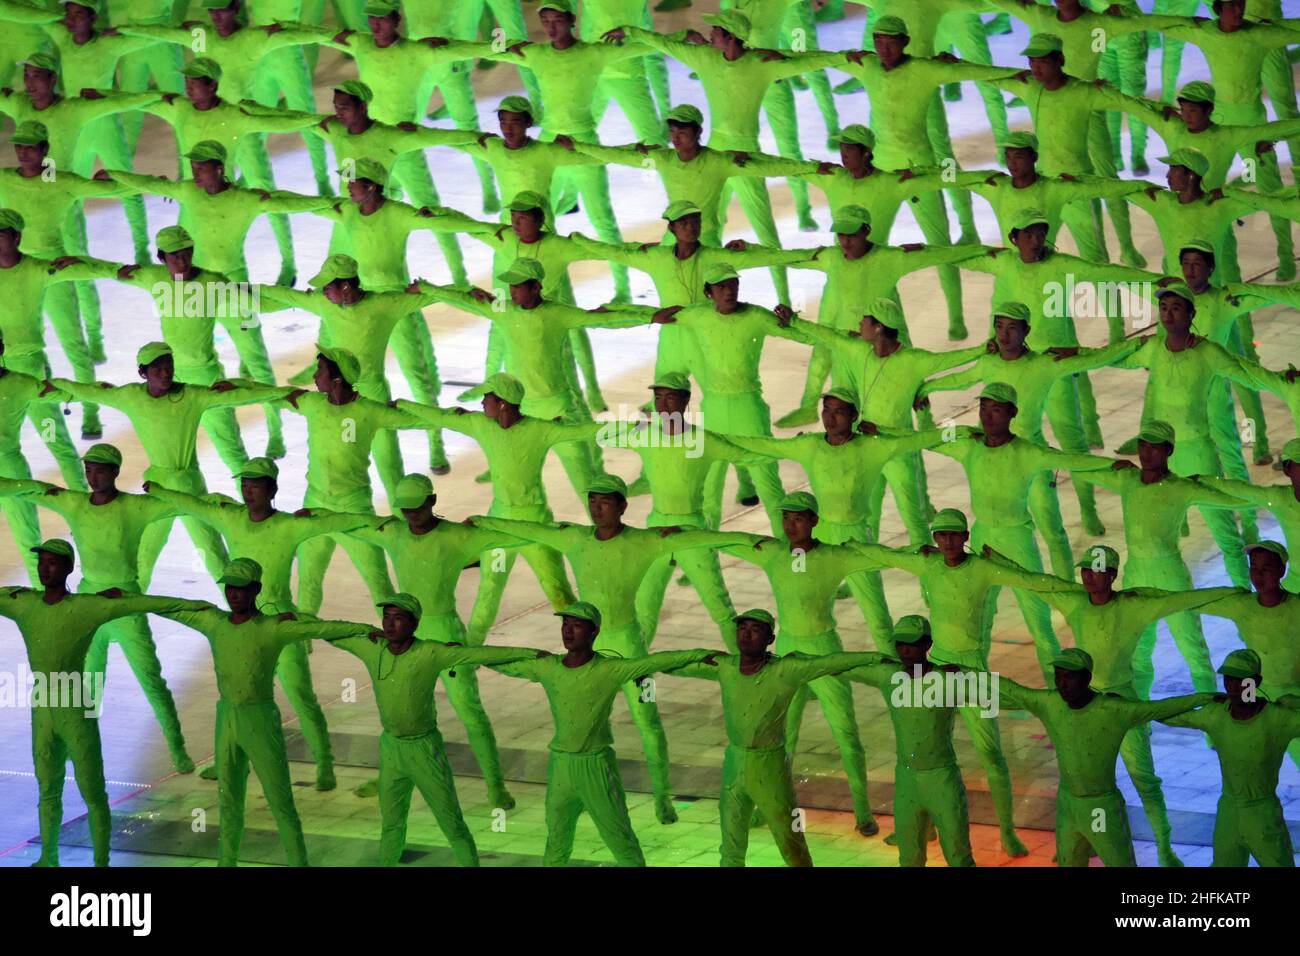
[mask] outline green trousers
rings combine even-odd
[[[318,112],[312,87],[312,71],[308,66],[304,46],[291,46],[269,51],[259,63],[250,91],[251,99],[264,106],[278,108],[282,96],[287,109],[314,113]],[[318,136],[307,133],[302,136],[307,150],[319,194],[326,196],[333,194],[324,141]]]
[[[1260,867],[1295,867],[1293,848],[1281,803],[1275,795],[1258,800],[1242,801],[1224,792],[1218,802],[1213,839],[1212,867],[1246,867],[1252,855]]]
[[[1143,805],[1144,811],[1152,828],[1156,843],[1162,852],[1172,853],[1171,830],[1160,777],[1156,775],[1150,741],[1150,724],[1145,724],[1130,729],[1123,739],[1120,750],[1120,755]],[[1121,687],[1111,688],[1108,692],[1132,700],[1140,700],[1135,684],[1131,682]]]
[[[263,334],[261,320],[256,316],[251,316],[245,321],[222,324],[235,347],[239,358],[239,377],[262,384],[273,385],[277,383]],[[265,415],[268,435],[267,442],[267,457],[280,458],[285,454],[281,410],[268,402],[262,406]],[[231,279],[237,282],[248,282],[247,268],[245,264],[230,273]]]
[[[119,61],[118,74],[118,88],[125,92],[145,92],[152,86],[161,92],[183,93],[184,85],[180,71],[184,63],[182,46],[168,42],[160,42],[145,48],[126,54]],[[144,122],[144,111],[133,110],[121,115],[122,123],[128,151],[134,157]],[[185,171],[182,167],[178,172],[178,178],[185,178]]]
[[[1033,525],[1029,523],[1006,527],[993,527],[976,520],[971,532],[971,549],[977,555],[986,544],[1025,569],[1035,572],[1042,572],[1043,568]],[[1059,643],[1052,626],[1050,607],[1035,593],[1013,588],[1013,593],[1035,645],[1035,653],[1050,686],[1053,673],[1052,660],[1059,651]],[[990,647],[992,627],[995,617],[1000,586],[993,586],[987,591],[985,599],[982,638],[985,647]]]
[[[620,66],[631,74],[625,77],[603,75],[598,79],[594,93],[592,110],[598,127],[611,100],[617,103],[634,129],[637,141],[660,146],[665,145],[664,124],[657,111],[644,61],[637,60]]]
[[[856,719],[851,684],[845,677],[830,676],[814,680],[802,686],[792,700],[786,715],[786,752],[793,755],[797,750],[804,710],[810,698],[815,697],[819,703],[840,752],[852,799],[856,825],[860,826],[874,820],[870,806],[866,770],[865,750],[862,744]],[[820,655],[843,652],[842,641],[834,630],[815,635],[803,636],[793,634],[784,627],[778,631],[774,653],[780,656],[792,653]]]
[[[959,707],[958,712],[968,732],[987,777],[991,796],[1000,828],[1005,833],[1014,832],[1014,820],[1013,815],[1014,801],[1009,770],[1001,746],[999,726],[996,717],[982,717],[979,706]]]
[[[298,716],[300,729],[308,745],[319,774],[323,770],[331,770],[333,766],[332,748],[326,719],[314,690],[309,660],[310,645],[303,641],[292,643],[283,649],[277,661],[276,676],[293,710]]]
[[[929,525],[926,515],[926,498],[924,486],[924,464],[920,453],[912,453],[895,457],[886,463],[882,470],[882,480],[878,481],[870,493],[870,512],[868,523],[873,540],[879,540],[884,495],[886,487],[890,490],[895,504],[913,547],[919,547],[931,541]]]
[[[802,826],[789,765],[789,758],[784,748],[764,749],[749,749],[728,744],[724,755],[718,808],[722,838],[720,853],[722,867],[744,867],[752,819],[756,811],[768,828],[786,865],[793,867],[809,867],[813,865]]]
[[[298,599],[295,605],[306,614],[317,615],[323,602],[323,580],[336,547],[341,546],[352,561],[366,586],[373,601],[377,602],[395,593],[389,575],[386,555],[381,547],[345,534],[315,536],[303,542],[297,550],[298,574]],[[321,494],[308,486],[303,507],[369,515],[375,513],[368,494],[359,493],[343,496],[332,496]]]
[[[1165,619],[1179,652],[1188,664],[1193,685],[1198,692],[1214,692],[1217,688],[1214,669],[1200,623],[1199,615],[1193,611],[1181,611]],[[1160,556],[1135,556],[1130,553],[1123,568],[1123,588],[1147,587],[1176,592],[1191,590],[1194,586],[1190,572],[1180,555]],[[1144,631],[1135,651],[1132,665],[1135,691],[1141,699],[1148,699],[1154,683],[1153,656],[1157,638],[1157,624],[1151,624]]]
[[[220,577],[229,558],[224,542],[218,532],[211,526],[191,517],[181,517],[181,521],[199,554],[205,567],[214,580]],[[148,525],[141,537],[138,553],[138,575],[142,591],[148,592],[154,567],[170,535],[174,520],[162,519]],[[208,490],[203,476],[197,465],[187,470],[176,470],[151,466],[144,471],[144,480],[157,483],[164,488],[197,496],[206,495]]]
[[[229,406],[218,406],[209,409],[201,415],[200,423],[212,442],[219,456],[232,475],[238,474],[249,458],[243,442],[234,408]],[[218,362],[202,365],[177,365],[175,369],[176,381],[198,386],[210,386],[215,382],[226,378],[225,373]]]
[[[668,585],[672,578],[674,563],[679,566],[697,593],[701,602],[718,628],[724,645],[732,653],[736,653],[735,637],[734,608],[721,572],[717,552],[709,548],[696,548],[661,556],[646,572],[637,591],[635,606],[638,624],[648,646],[653,643]],[[677,527],[695,529],[707,528],[703,514],[666,514],[652,509],[645,527]]]
[[[380,734],[380,760],[379,799],[381,816],[380,860],[382,866],[397,866],[406,843],[407,824],[413,793],[417,788],[434,815],[439,827],[451,845],[458,864],[462,866],[479,866],[477,847],[463,817],[441,735],[436,731],[414,736],[396,736],[385,730]]]
[[[1215,541],[1223,555],[1226,570],[1235,587],[1249,588],[1249,578],[1244,555],[1244,542],[1233,511],[1224,509],[1204,507],[1199,509]],[[1223,475],[1218,451],[1212,439],[1207,437],[1180,437],[1168,462],[1170,471],[1184,477],[1196,475],[1219,477]],[[1200,395],[1195,400],[1205,400]]]
[[[471,82],[472,62],[463,61],[444,68],[430,71],[423,79],[415,99],[417,114],[425,110],[435,91],[439,91],[456,128],[464,130],[480,130],[476,99]],[[476,157],[473,161],[480,185],[484,212],[489,214],[501,210],[492,165]],[[408,156],[416,156],[421,163],[425,161],[422,153],[411,153],[399,158],[400,163]],[[531,78],[532,71],[520,70]],[[534,104],[540,103],[540,99],[533,99]]]
[[[77,708],[35,707],[31,709],[33,762],[39,793],[39,822],[41,841],[40,864],[56,867],[59,861],[58,839],[62,823],[63,793],[67,762],[71,760],[78,789],[87,809],[95,866],[107,866],[109,861],[111,818],[104,773],[98,719],[86,717],[84,710]]]
[[[846,582],[859,607],[868,626],[877,650],[892,656],[894,651],[892,635],[893,618],[889,610],[880,571],[856,571],[847,576]],[[876,540],[864,523],[842,523],[823,519],[813,528],[813,536],[817,541],[833,545],[838,545],[853,542],[872,543]]]
[[[42,302],[42,307],[59,342],[60,348],[72,369],[74,380],[83,383],[95,382],[96,377],[80,316],[86,311],[79,302],[83,285],[87,291],[87,297],[98,309],[98,299],[93,281],[73,283],[55,283],[47,287]],[[42,379],[51,375],[47,351],[41,349],[24,354],[6,353],[4,357],[4,367]],[[98,404],[82,403],[82,428],[84,433],[102,433]],[[57,403],[49,403],[50,407],[57,409]]]
[[[1136,867],[1136,859],[1123,795],[1116,789],[1098,795],[1076,796],[1058,787],[1056,813],[1056,848],[1058,865],[1062,867],[1086,867],[1092,853],[1098,855],[1106,867]]]
[[[236,704],[219,699],[217,703],[216,754],[220,816],[220,847],[219,866],[236,866],[243,833],[247,782],[250,767],[256,773],[277,827],[290,866],[308,866],[301,822],[294,803],[280,713],[273,700]]]
[[[642,867],[645,861],[628,813],[625,794],[613,749],[607,748],[597,752],[582,754],[551,752],[548,764],[545,809],[547,832],[544,859],[545,866],[565,866],[571,857],[578,818],[584,810],[589,814],[598,832],[619,866]]]
[[[1107,45],[1099,64],[1099,76],[1127,95],[1145,98],[1146,91],[1148,48],[1147,34],[1143,31],[1113,38]],[[1148,130],[1147,124],[1129,114],[1127,118],[1131,140],[1131,165],[1136,168],[1146,164],[1145,158]],[[1121,132],[1126,116],[1122,111],[1107,111],[1106,122],[1114,160],[1118,169],[1123,169]]]
[[[629,682],[622,686],[630,714],[640,736],[653,792],[657,803],[671,801],[672,791],[669,778],[670,764],[667,740],[657,705],[655,678],[643,683]],[[607,626],[598,633],[594,646],[596,651],[626,659],[644,657],[648,652],[646,642],[637,625],[633,624],[621,626]]]
[[[914,770],[900,764],[895,767],[895,795],[894,800],[895,838],[901,867],[924,867],[926,863],[929,823],[933,822],[938,832],[945,861],[949,867],[975,867],[970,840],[967,796],[960,770],[956,764],[925,770]]]
[[[133,166],[120,116],[108,115],[91,119],[82,127],[73,151],[72,172],[88,178],[93,174],[96,157],[100,159],[106,169],[130,170]],[[137,262],[148,262],[149,239],[143,195],[119,196],[132,238]],[[97,346],[102,350],[103,337],[102,327],[97,316],[85,316],[87,337],[93,351]],[[79,202],[69,210],[71,228],[84,240],[87,236],[83,205]]]
[[[734,193],[761,244],[770,248],[781,248],[781,241],[774,219],[766,180],[752,177],[736,177],[727,180],[722,190],[716,214],[717,233],[701,237],[705,244],[721,244],[726,225],[727,211]],[[731,150],[756,153],[761,149],[757,140],[715,134],[710,138],[709,147],[716,150]],[[782,266],[775,266],[770,269],[779,301],[789,303],[790,299],[787,270]],[[705,222],[713,218],[706,214]]]
[[[1256,189],[1261,192],[1272,193],[1280,192],[1283,188],[1278,158],[1275,150],[1256,155],[1252,146],[1244,145],[1239,154],[1248,165],[1253,164],[1256,170]],[[1217,101],[1212,119],[1221,125],[1252,125],[1265,123],[1269,120],[1262,101],[1251,104],[1230,104]],[[1292,265],[1295,256],[1291,221],[1281,216],[1269,216],[1270,224],[1276,240],[1279,262]],[[1294,112],[1294,94],[1291,107]],[[1279,109],[1279,118],[1285,118]]]
[[[561,463],[578,498],[585,504],[587,497],[587,489],[596,475],[604,472],[603,451],[593,439],[557,443],[552,450]],[[519,410],[526,416],[544,419],[559,419],[565,422],[593,421],[592,415],[578,392],[573,370],[569,366],[570,380],[560,392],[551,396],[536,398],[525,395]],[[512,357],[508,368],[514,368],[516,362],[527,362],[527,357],[522,356],[517,358]]]
[[[1051,426],[1056,447],[1074,454],[1087,454],[1091,446],[1101,446],[1103,441],[1092,385],[1086,373],[1060,378],[1050,386],[1045,406],[1046,417]],[[1054,508],[1057,516],[1055,526],[1037,522],[1048,543],[1054,569],[1058,566],[1057,558],[1063,549],[1065,558],[1073,558],[1060,516],[1059,496],[1057,492],[1040,486],[1037,493],[1031,487],[1031,510]],[[1072,482],[1085,526],[1093,523],[1100,525],[1094,485],[1084,482]],[[1044,497],[1049,490],[1055,503],[1048,503]],[[1042,437],[1040,421],[1037,436]]]
[[[723,435],[754,436],[771,436],[770,410],[757,387],[754,391],[735,394],[714,392],[705,392],[700,407],[701,419],[710,430]],[[766,511],[775,536],[782,537],[782,520],[779,508],[784,495],[777,462],[770,461],[761,465],[735,466],[741,491],[738,497],[749,497],[757,493]],[[723,491],[728,464],[719,460],[711,466],[705,481],[704,494],[705,515],[711,528],[720,527]]]

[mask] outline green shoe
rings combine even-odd
[[[962,92],[960,83],[949,83],[943,85],[943,99],[947,102],[960,102],[962,99]]]
[[[692,4],[692,0],[660,0],[660,2],[653,8],[655,12],[665,12],[679,10],[689,8]]]
[[[1162,867],[1177,868],[1186,866],[1174,852],[1171,846],[1163,846],[1158,849],[1159,865]]]
[[[1130,247],[1121,251],[1121,259],[1124,264],[1134,268],[1145,268],[1147,264],[1146,258],[1139,253],[1135,247]]]
[[[336,789],[337,785],[337,780],[334,772],[332,763],[323,763],[317,765],[315,789],[321,792],[326,792]]]
[[[499,787],[489,790],[489,802],[494,809],[511,810],[515,808],[517,804],[516,800],[504,785]]]
[[[865,821],[857,824],[855,828],[859,835],[866,837],[870,837],[879,833],[880,827],[874,816],[869,818]]]
[[[198,775],[200,779],[214,781],[218,779],[217,767],[214,763],[206,765],[200,769]]]
[[[810,211],[799,214],[799,230],[803,232],[817,232],[820,228]]]
[[[671,795],[657,795],[655,798],[655,812],[659,823],[665,825],[670,825],[678,821],[678,816],[674,806]]]
[[[1015,858],[1024,857],[1029,855],[1029,850],[1013,831],[1003,831],[1001,835],[1001,842],[1003,850],[1010,856]]]
[[[490,470],[477,475],[474,479],[476,483],[485,484],[490,484],[492,479]]]
[[[1297,274],[1295,260],[1288,257],[1280,260],[1276,273],[1277,279],[1283,282],[1289,282],[1295,279]]]
[[[482,200],[482,209],[485,215],[495,215],[501,211],[501,205],[499,197],[494,191],[490,193],[485,193]]]
[[[651,493],[649,483],[643,473],[632,483],[628,487],[628,498],[640,496]]]
[[[360,798],[371,798],[377,796],[379,791],[379,782],[378,778],[373,778],[353,789],[353,794]]]
[[[171,750],[171,757],[175,771],[181,774],[188,774],[193,773],[195,769],[195,765],[192,759],[185,750],[183,743],[178,748]]]
[[[1088,513],[1082,515],[1082,520],[1085,532],[1092,536],[1101,536],[1105,535],[1106,531],[1105,527],[1096,512]]]

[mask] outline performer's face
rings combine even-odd
[[[899,643],[895,645],[899,660],[909,669],[918,666],[923,665],[927,658],[928,651],[932,645],[932,640],[928,638],[923,638],[915,643]]]
[[[48,143],[31,145],[15,144],[15,153],[19,166],[29,168],[42,166],[44,159],[48,152]]]
[[[410,529],[425,528],[432,524],[433,508],[436,501],[436,495],[429,495],[424,503],[415,508],[404,508],[400,509],[403,517]]]
[[[986,398],[980,398],[979,416],[982,428],[987,434],[999,436],[1009,433],[1011,423],[1017,412],[1016,406],[1008,402],[1001,402]]]
[[[156,394],[163,394],[172,388],[174,381],[174,361],[171,353],[160,357],[144,368],[142,375],[150,391]]]
[[[335,304],[342,304],[352,301],[357,287],[355,281],[351,279],[334,279],[325,286],[322,292],[329,301]]]
[[[512,303],[516,306],[522,308],[531,308],[536,306],[540,300],[541,294],[541,283],[537,280],[529,280],[524,283],[510,285],[510,295]]]
[[[21,233],[13,229],[2,229],[0,232],[0,253],[10,257],[17,251],[20,244],[21,237]]]
[[[1180,264],[1184,279],[1191,289],[1200,289],[1208,283],[1214,268],[1212,259],[1199,251],[1184,252],[1180,257]]]
[[[669,122],[669,143],[676,150],[689,150],[698,147],[701,136],[701,128],[693,123],[681,123]]]
[[[954,557],[963,553],[969,537],[969,531],[934,531],[933,536],[936,547],[947,557]]]
[[[1058,80],[1063,72],[1063,56],[1058,52],[1054,52],[1045,56],[1029,57],[1029,65],[1032,76],[1040,83],[1052,83]]]
[[[1276,592],[1280,587],[1280,582],[1285,576],[1286,568],[1279,556],[1269,551],[1256,548],[1249,552],[1249,571],[1251,583],[1257,592]]]
[[[498,118],[501,134],[507,146],[515,149],[526,140],[531,120],[530,114],[505,111],[498,111]]]
[[[1284,459],[1281,464],[1283,473],[1292,481],[1293,486],[1300,487],[1300,463],[1289,459]]]
[[[688,245],[699,242],[702,231],[702,214],[694,213],[669,222],[669,229],[677,241]]]
[[[870,165],[873,155],[872,151],[859,144],[841,142],[839,147],[841,163],[844,167],[852,169],[860,169]]]
[[[1251,678],[1246,678],[1224,675],[1224,690],[1230,701],[1235,700],[1250,703],[1258,699],[1258,689],[1262,681],[1262,675],[1256,675]]]
[[[818,522],[818,515],[811,511],[782,511],[782,527],[785,537],[792,542],[802,542],[810,540],[813,529]]]
[[[733,45],[739,46],[740,42],[735,36],[719,26],[714,25],[711,30],[709,39],[711,45],[715,48],[725,52],[731,49]]]
[[[1006,164],[1008,171],[1012,176],[1023,177],[1035,171],[1037,153],[1032,149],[1021,147],[1006,148]]]
[[[1055,686],[1062,699],[1069,703],[1082,700],[1087,694],[1092,674],[1088,671],[1067,670],[1058,666],[1055,670]]]
[[[46,551],[38,551],[37,556],[37,565],[38,579],[41,585],[46,588],[63,584],[74,568],[72,561],[67,557]]]
[[[333,97],[333,106],[337,117],[342,124],[349,126],[368,115],[364,102],[348,93],[335,90]]]
[[[737,621],[736,630],[737,645],[742,655],[753,657],[758,657],[763,655],[774,640],[774,636],[771,627],[764,622],[746,618]]]
[[[219,32],[229,32],[237,26],[238,5],[232,3],[229,7],[213,9],[209,11],[212,22]]]
[[[206,103],[216,96],[217,82],[205,77],[194,77],[186,76],[185,81],[185,94],[187,99],[193,103]]]
[[[994,322],[994,331],[996,340],[1000,348],[1007,351],[1016,351],[1022,347],[1029,331],[1029,324],[1023,321],[1005,316],[996,316]]]
[[[866,252],[870,230],[868,226],[864,226],[855,233],[836,233],[837,243],[845,257],[858,258]]]
[[[905,48],[909,41],[909,37],[873,34],[873,44],[876,54],[886,67],[891,67],[903,59]]]
[[[563,645],[567,651],[583,653],[590,650],[598,630],[592,622],[576,617],[562,616],[561,633]]]
[[[387,605],[383,607],[382,624],[382,629],[385,636],[390,643],[402,643],[413,637],[418,624],[417,619],[404,609],[391,605]]]
[[[382,45],[387,45],[397,38],[400,16],[394,13],[384,16],[371,16],[367,18],[369,28],[374,39]]]
[[[1028,227],[1016,230],[1011,240],[1019,251],[1023,261],[1037,261],[1041,259],[1046,248],[1047,234],[1047,224],[1039,223]]]
[[[1178,104],[1181,117],[1187,128],[1194,130],[1202,130],[1208,125],[1210,116],[1213,108],[1212,104],[1179,99]]]
[[[191,170],[195,184],[204,189],[220,184],[224,179],[224,164],[217,161],[191,161]]]
[[[232,612],[239,614],[252,614],[256,609],[256,599],[261,590],[261,582],[252,582],[246,585],[225,584],[224,589],[227,602]]]
[[[1169,167],[1166,178],[1169,188],[1174,191],[1179,192],[1191,187],[1194,174],[1186,167],[1179,165],[1174,165]]]
[[[710,284],[706,290],[706,294],[714,304],[717,312],[727,314],[735,311],[738,305],[739,297],[739,278],[733,278],[717,283]]]
[[[333,388],[335,382],[339,380],[335,375],[327,360],[323,358],[318,358],[317,368],[314,377],[314,383],[318,391],[322,393],[329,393]]]
[[[107,463],[87,461],[83,463],[87,484],[92,492],[105,492],[114,488],[119,469],[118,467]]]
[[[1081,568],[1080,573],[1080,579],[1085,591],[1092,593],[1106,594],[1112,589],[1118,573],[1118,569],[1112,568],[1104,570],[1094,570],[1090,568]]]
[[[65,13],[62,22],[69,32],[78,37],[85,37],[93,31],[93,27],[96,16],[95,11],[79,4],[70,3],[65,5]]]
[[[1223,27],[1229,31],[1237,29],[1243,25],[1246,6],[1245,0],[1225,0],[1214,4],[1214,9]]]
[[[539,19],[544,32],[550,41],[565,40],[572,36],[573,27],[575,19],[573,14],[553,9],[542,9],[539,14]]]
[[[685,413],[691,396],[691,392],[667,388],[657,388],[653,390],[655,412],[659,415],[681,415]]]
[[[512,210],[510,214],[512,228],[520,240],[529,243],[536,242],[540,236],[543,219],[541,211],[535,209],[531,210]]]
[[[352,178],[347,183],[349,198],[358,205],[372,201],[376,197],[381,194],[381,186],[371,180],[363,178]]]
[[[858,415],[856,407],[837,398],[828,396],[823,401],[821,417],[824,428],[828,434],[837,435],[844,435],[850,433],[857,420]]]
[[[1181,296],[1176,294],[1165,294],[1159,298],[1159,311],[1161,323],[1168,333],[1179,335],[1186,335],[1190,330],[1194,313],[1194,306]]]
[[[160,258],[170,274],[175,278],[181,278],[190,270],[192,263],[192,249],[184,249],[173,252],[160,252]]]
[[[593,523],[597,528],[613,528],[619,525],[627,506],[626,498],[618,494],[592,493],[588,495],[588,510]]]
[[[1138,456],[1141,469],[1149,471],[1158,471],[1166,468],[1169,458],[1173,452],[1173,446],[1167,443],[1154,443],[1139,439],[1138,446]]]
[[[271,479],[257,477],[253,478],[243,478],[240,483],[241,495],[245,505],[251,510],[262,511],[270,507],[271,502],[276,492],[276,483]]]
[[[47,96],[52,93],[56,76],[54,72],[27,64],[24,68],[24,86],[27,93],[33,97],[42,96]]]

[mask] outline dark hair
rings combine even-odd
[[[346,380],[339,366],[334,360],[330,359],[322,353],[317,354],[318,361],[324,362],[330,377],[345,381]]]

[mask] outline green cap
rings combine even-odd
[[[1082,671],[1092,672],[1094,664],[1091,655],[1079,647],[1069,647],[1061,650],[1052,660],[1053,666],[1064,670],[1077,672]]]
[[[1155,297],[1157,301],[1163,298],[1167,295],[1175,295],[1190,303],[1194,304],[1196,300],[1194,294],[1188,285],[1184,282],[1176,281],[1155,290]]]
[[[339,348],[333,348],[318,344],[316,353],[337,365],[343,380],[352,386],[360,379],[361,373],[360,362],[353,352]]]
[[[872,31],[872,35],[899,36],[909,36],[906,23],[900,17],[888,15],[877,18]]]
[[[1251,678],[1262,675],[1262,664],[1259,656],[1255,651],[1242,648],[1229,653],[1217,670],[1219,674],[1240,678]]]
[[[1086,549],[1076,564],[1077,568],[1102,572],[1115,570],[1117,573],[1120,568],[1120,558],[1117,551],[1109,546],[1101,545],[1093,545]]]
[[[818,503],[814,495],[809,492],[793,492],[784,496],[780,503],[778,511],[787,512],[807,512],[818,513]]]
[[[1173,445],[1175,441],[1175,431],[1172,425],[1160,420],[1149,420],[1142,423],[1138,435],[1138,439],[1153,444],[1168,444]]]
[[[748,16],[735,10],[724,10],[714,14],[704,14],[702,18],[703,22],[712,26],[720,27],[743,42],[748,40],[751,32],[751,22]]]
[[[1008,237],[1013,232],[1031,227],[1038,224],[1049,225],[1046,215],[1041,210],[1033,208],[1026,208],[1021,210],[1015,215],[1008,230]]]
[[[496,373],[488,378],[481,384],[459,395],[460,400],[468,400],[474,398],[480,398],[488,394],[493,394],[500,400],[516,406],[521,404],[524,394],[524,385],[515,377],[506,373]]]
[[[373,99],[373,92],[370,86],[359,80],[353,79],[345,81],[334,87],[334,92],[341,92],[351,96],[368,105]]]
[[[997,144],[1002,149],[1030,149],[1037,153],[1039,149],[1038,139],[1034,133],[1027,131],[1010,132],[1002,141]]]
[[[29,120],[18,124],[11,138],[12,143],[16,145],[37,145],[48,142],[49,138],[47,127],[39,121]]]
[[[678,220],[688,216],[702,214],[702,210],[695,202],[688,200],[676,200],[668,205],[661,217],[670,222]]]
[[[996,305],[993,310],[993,318],[1003,317],[1021,321],[1027,324],[1031,321],[1031,313],[1029,308],[1026,304],[1016,301],[1006,301]]]
[[[256,457],[248,460],[239,470],[236,476],[239,480],[250,479],[267,479],[278,480],[279,469],[275,461],[267,457]]]
[[[1211,83],[1203,81],[1195,81],[1185,84],[1176,95],[1176,99],[1203,103],[1214,104],[1216,100],[1216,92],[1214,87]]]
[[[88,448],[82,457],[83,462],[106,464],[120,467],[123,459],[120,451],[116,446],[105,443],[97,443]]]
[[[250,558],[236,558],[227,563],[216,583],[242,587],[262,580],[263,572],[262,566],[256,561]]]
[[[508,270],[497,275],[497,280],[508,285],[520,285],[534,280],[540,282],[544,279],[545,270],[541,262],[534,258],[516,258]]]
[[[587,621],[595,625],[599,629],[601,625],[601,612],[592,604],[585,601],[577,601],[557,612],[552,616],[571,617]]]
[[[703,277],[705,285],[714,285],[734,279],[739,280],[739,275],[736,269],[726,262],[719,262],[712,265],[706,270]]]
[[[846,143],[858,145],[868,149],[873,149],[875,145],[875,134],[866,126],[862,124],[851,124],[843,129],[832,139],[835,145]]]
[[[1063,48],[1063,41],[1058,35],[1046,33],[1040,33],[1031,35],[1029,43],[1021,52],[1020,56],[1033,57],[1041,57],[1049,55],[1054,52],[1061,52]]]
[[[29,549],[33,553],[45,552],[61,556],[70,559],[74,559],[74,551],[72,545],[67,540],[58,538],[51,538],[44,541],[40,544]]]
[[[1265,551],[1273,554],[1280,558],[1284,566],[1289,563],[1289,554],[1286,547],[1277,541],[1265,540],[1246,545],[1245,552],[1249,554],[1257,550]]]
[[[1191,238],[1183,241],[1180,250],[1180,254],[1186,251],[1191,250],[1211,255],[1215,255],[1215,249],[1213,243],[1203,238]]]
[[[386,607],[393,606],[407,613],[417,620],[422,616],[422,605],[418,598],[407,592],[398,592],[376,603],[376,607],[382,611]]]
[[[677,391],[691,392],[691,386],[688,374],[678,372],[668,372],[656,377],[650,389],[669,389]]]
[[[691,104],[679,104],[671,109],[665,116],[665,121],[686,125],[695,125],[702,128],[704,124],[704,118],[701,110]]]
[[[835,399],[851,406],[857,411],[859,402],[859,398],[852,389],[841,386],[830,389],[823,397],[823,400],[830,398]]]
[[[103,0],[61,0],[62,5],[75,4],[89,9],[98,14],[103,12]]]
[[[20,213],[12,209],[0,209],[0,230],[13,230],[17,232],[22,232],[25,226],[25,222]]]
[[[317,289],[321,289],[337,279],[356,279],[359,273],[358,264],[354,258],[345,254],[335,254],[327,257],[317,275],[309,280],[309,285]]]
[[[172,355],[172,347],[165,342],[156,341],[147,343],[138,350],[136,364],[140,367],[147,367],[162,357]]]
[[[20,65],[26,66],[28,65],[49,72],[58,73],[58,61],[52,54],[43,52],[37,52],[32,54],[20,61]]]
[[[590,481],[586,490],[589,496],[595,494],[618,495],[626,499],[628,495],[628,490],[625,481],[618,476],[609,474],[598,474]]]
[[[952,508],[946,508],[937,512],[931,524],[931,532],[961,532],[968,531],[968,523],[967,516],[960,509]]]
[[[888,298],[882,297],[875,300],[871,305],[867,314],[882,326],[900,331],[904,328],[904,321],[901,309],[897,302]]]
[[[399,0],[368,0],[364,8],[364,14],[368,17],[385,17],[391,14],[396,13],[400,14],[401,9]]]
[[[575,14],[575,9],[573,0],[543,0],[538,6],[538,12],[548,9],[571,14]]]
[[[895,643],[914,644],[931,637],[931,628],[930,623],[926,617],[919,615],[904,615],[895,623],[892,636]]]
[[[1014,405],[1018,405],[1018,397],[1015,387],[1005,382],[992,382],[985,385],[979,395],[980,400],[988,400],[998,403]]]
[[[339,174],[345,178],[349,176],[356,180],[367,180],[381,186],[387,186],[389,179],[389,170],[381,163],[372,159],[364,158],[355,160],[351,165],[351,169],[343,168],[338,170]]]
[[[871,225],[870,211],[859,205],[845,205],[834,211],[831,227],[832,232],[838,234],[853,234]]]
[[[401,477],[396,486],[393,505],[400,509],[413,509],[421,507],[434,492],[433,485],[429,477],[423,474],[413,473]]]
[[[1168,156],[1157,157],[1159,161],[1171,166],[1183,166],[1200,177],[1204,177],[1209,170],[1209,161],[1203,152],[1193,148],[1186,147],[1173,150]]]
[[[774,617],[771,613],[764,609],[750,609],[745,612],[735,615],[734,621],[738,623],[742,620],[750,620],[762,623],[773,629],[775,628],[776,622]]]
[[[1300,438],[1296,438],[1287,442],[1282,448],[1280,456],[1280,461],[1284,461],[1300,462]]]
[[[210,57],[199,57],[184,66],[181,71],[183,76],[197,78],[202,78],[217,82],[222,78],[222,69],[219,63]]]
[[[509,112],[513,113],[526,114],[532,117],[534,114],[534,109],[530,101],[525,97],[521,95],[511,95],[504,98],[500,103],[497,112]]]
[[[234,4],[237,0],[202,0],[201,5],[203,9],[225,9]]]
[[[547,206],[547,200],[537,192],[525,190],[518,193],[508,202],[506,207],[508,211],[518,211],[522,212],[533,211],[540,211],[544,217]]]
[[[185,154],[185,158],[192,161],[205,162],[218,162],[224,164],[228,161],[227,149],[223,144],[212,140],[205,140],[196,144],[189,152]]]
[[[155,240],[158,251],[165,253],[173,253],[194,247],[193,239],[186,229],[177,225],[163,228],[157,234]]]

